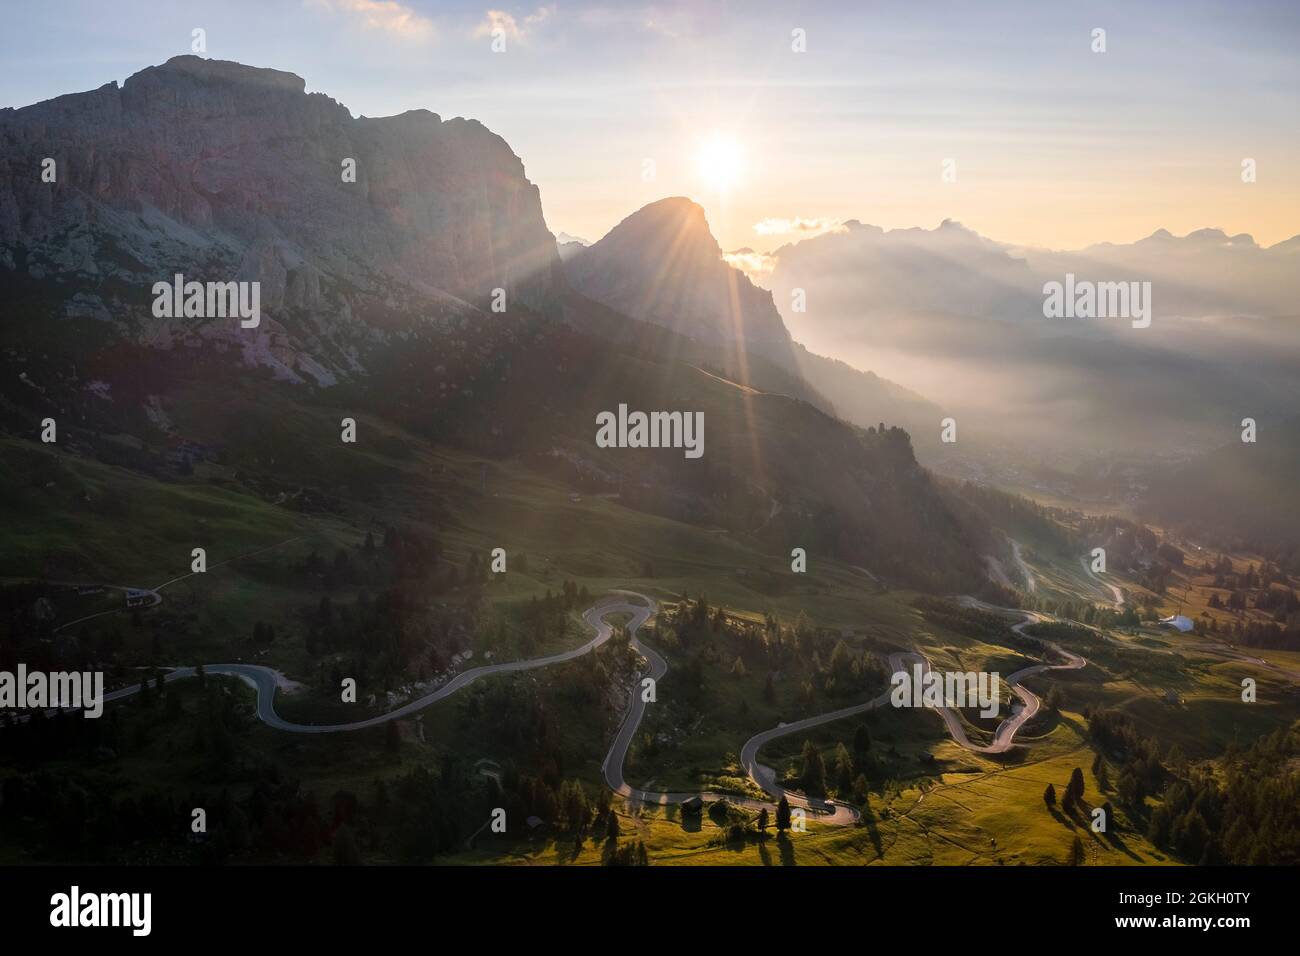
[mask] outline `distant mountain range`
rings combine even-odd
[[[1079,453],[1176,451],[1219,444],[1243,415],[1280,421],[1300,408],[1300,236],[1263,249],[1249,237],[1205,229],[1177,239],[1163,230],[1130,245],[1101,244],[1074,253],[1018,248],[987,239],[951,220],[933,229],[883,229],[851,221],[836,230],[779,248],[758,263],[753,275],[770,290],[793,335],[815,351],[831,354],[859,367],[875,368],[922,394],[968,426],[966,435],[1016,436],[1024,446],[1035,444]],[[1125,319],[1045,318],[1044,284],[1065,281],[1068,274],[1081,283],[1150,282],[1153,323],[1136,329]],[[806,303],[806,312],[791,308],[797,289]]]
[[[566,260],[590,245],[590,241],[560,231],[556,236],[557,248],[561,259]]]

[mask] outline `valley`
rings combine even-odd
[[[103,678],[103,716],[42,707],[0,710],[0,863],[10,866],[704,865],[767,866],[1259,866],[1300,862],[1296,761],[1300,753],[1300,557],[1288,495],[1294,484],[1294,329],[1284,323],[1295,239],[1264,244],[1211,229],[1059,252],[995,242],[947,217],[935,230],[795,219],[818,229],[765,253],[723,253],[731,205],[665,191],[632,203],[594,242],[557,240],[541,191],[504,137],[477,120],[412,109],[379,119],[355,113],[290,72],[183,54],[94,89],[0,112],[0,299],[0,672],[78,672]],[[1132,321],[1046,323],[1039,291],[1054,276],[1143,292]],[[966,680],[992,698],[899,700],[898,675]],[[709,152],[713,185],[741,182],[740,151],[723,135]],[[1259,443],[1237,439],[1243,406],[1260,417]],[[62,180],[26,175],[54,153]]]
[[[238,769],[213,779],[237,802],[269,764],[290,768],[298,794],[357,794],[362,811],[379,780],[398,787],[415,766],[453,763],[465,781],[456,816],[468,831],[479,807],[493,803],[493,780],[470,769],[482,765],[546,774],[529,739],[472,729],[468,716],[496,684],[543,707],[560,786],[583,788],[586,800],[616,816],[653,862],[871,862],[1050,862],[1062,860],[1085,822],[1051,816],[1025,833],[999,823],[1042,813],[1041,789],[1070,761],[1085,769],[1106,752],[1088,741],[1086,711],[1117,706],[1200,760],[1212,755],[1204,721],[1232,712],[1233,675],[1254,675],[1261,685],[1261,703],[1213,736],[1242,742],[1300,717],[1294,682],[1262,659],[1189,635],[1176,640],[1149,627],[1103,626],[1107,644],[1072,636],[1065,646],[1088,664],[1080,677],[1033,677],[1035,652],[1014,650],[1025,626],[977,601],[916,607],[912,591],[881,586],[849,566],[815,557],[803,576],[745,535],[725,534],[633,510],[617,498],[590,496],[513,464],[483,460],[407,438],[411,448],[395,457],[391,441],[373,460],[388,473],[387,492],[357,516],[301,516],[285,537],[264,543],[262,523],[208,523],[210,570],[201,576],[142,571],[145,555],[108,550],[116,580],[167,585],[159,605],[76,622],[82,609],[69,605],[70,632],[85,649],[116,645],[118,691],[109,693],[110,709],[123,708],[110,762],[130,779],[168,753],[158,784],[195,779],[173,748],[201,716],[214,686],[242,717]],[[385,523],[452,500],[458,505],[440,529],[434,588],[437,603],[475,610],[474,624],[446,649],[461,659],[439,674],[385,664],[363,645],[322,655],[301,623],[318,615],[321,594],[342,610],[386,575]],[[888,694],[884,677],[916,650],[941,669],[1002,670],[1007,688],[1025,700],[1006,730],[980,726],[977,715],[942,710],[942,721],[881,706]],[[438,856],[446,861],[599,862],[608,856],[596,833],[544,827],[523,839],[481,834],[470,851],[452,842]],[[1108,605],[1077,560],[1042,564],[1040,544],[1019,550],[1043,594]],[[1122,810],[1123,843],[1085,841],[1094,862],[1169,862],[1169,852],[1145,843],[1140,820],[1150,805]],[[134,513],[161,490],[131,491],[118,470],[72,460],[66,466]],[[779,794],[810,810],[806,831],[761,837],[756,815]],[[528,606],[561,591],[590,594],[596,619],[579,602],[539,633],[528,634]],[[813,664],[777,665],[751,636],[764,633],[816,650]],[[162,701],[142,704],[129,675],[141,666],[163,678]],[[827,769],[821,796],[808,796],[803,769],[809,743]],[[369,672],[357,705],[338,704],[336,675]],[[505,574],[473,572],[474,556],[508,543]],[[855,747],[858,726],[868,727],[871,744],[836,781],[839,749]],[[873,665],[844,690],[815,688],[846,664]],[[326,568],[352,563],[352,578],[294,571],[336,548]],[[595,723],[566,703],[579,686],[600,702]],[[151,548],[188,558],[186,527]],[[697,794],[727,810],[692,817],[680,805]],[[640,706],[638,673],[657,677],[657,702]],[[384,841],[368,830],[359,850],[385,859]],[[622,589],[647,595],[635,605],[601,604]],[[1112,781],[1093,778],[1086,790],[1115,800]],[[696,595],[709,594],[703,632],[694,624]],[[228,502],[255,514],[261,506],[246,493]],[[1144,599],[1140,585],[1125,581],[1124,594]],[[422,489],[427,475],[438,475],[438,491]],[[216,664],[233,650],[245,664]],[[194,689],[200,662],[208,691]],[[267,644],[255,624],[277,633]],[[255,637],[230,641],[232,628]]]

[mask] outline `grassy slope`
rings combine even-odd
[[[615,500],[587,497],[571,502],[568,488],[508,462],[483,463],[473,456],[421,446],[373,421],[361,424],[390,439],[387,453],[339,446],[340,456],[364,455],[382,493],[346,516],[308,520],[237,489],[213,487],[203,469],[195,479],[164,483],[85,459],[68,459],[52,487],[33,487],[21,479],[24,455],[47,452],[9,442],[4,456],[10,572],[40,564],[52,549],[65,567],[92,581],[157,584],[187,569],[189,547],[202,540],[213,562],[307,532],[323,538],[319,549],[358,543],[366,528],[390,518],[430,521],[452,558],[498,546],[529,555],[529,574],[512,572],[488,588],[492,602],[520,601],[574,577],[594,594],[624,586],[665,597],[702,591],[739,614],[777,613],[786,620],[805,610],[819,625],[853,630],[852,644],[875,653],[916,643],[944,667],[1008,669],[1017,663],[1009,649],[941,631],[922,621],[903,593],[884,594],[854,570],[827,564],[812,554],[808,576],[798,579],[784,571],[786,556],[756,554],[739,539],[625,509]],[[654,862],[733,863],[1038,863],[1062,860],[1074,831],[1085,837],[1090,863],[1160,862],[1160,856],[1135,835],[1124,834],[1124,848],[1095,841],[1082,826],[1048,814],[1040,799],[1047,781],[1062,786],[1073,766],[1089,767],[1092,755],[1080,737],[1084,704],[1125,705],[1147,731],[1197,757],[1295,719],[1297,707],[1277,682],[1260,673],[1262,703],[1246,711],[1232,705],[1234,683],[1251,667],[1171,654],[1169,634],[1133,638],[1132,660],[1097,653],[1096,665],[1066,682],[1067,707],[1061,719],[1042,731],[1024,761],[1003,767],[952,745],[933,715],[887,712],[872,716],[877,749],[893,748],[883,791],[873,796],[871,823],[855,830],[812,827],[809,833],[740,847],[714,844],[719,832],[707,818],[696,833],[660,810],[624,827],[642,830]],[[277,582],[277,564],[318,545],[313,539],[288,545],[284,556],[252,558],[173,585],[162,608],[143,616],[174,615],[185,624],[184,658],[238,650],[231,636],[314,596]],[[636,780],[677,780],[691,765],[716,769],[715,780],[735,775],[734,756],[743,740],[790,710],[792,694],[784,687],[775,709],[761,704],[758,675],[739,680],[721,672],[705,675],[711,689],[710,726],[661,765],[638,766]],[[343,787],[359,790],[399,766],[373,733],[318,739],[290,738],[258,725],[249,731],[248,744],[323,795]],[[444,754],[501,760],[460,716],[461,701],[449,701],[424,715],[424,743],[407,723],[403,759],[434,763]],[[566,714],[566,771],[595,785],[613,724]],[[190,787],[182,740],[164,737],[112,773],[119,782],[158,776]],[[288,617],[269,659],[291,672],[310,665]],[[556,862],[557,851],[543,842],[502,848],[505,860]],[[827,751],[852,736],[853,721],[843,721],[810,736]],[[803,738],[776,743],[763,757],[782,769]],[[1176,686],[1185,702],[1172,707],[1159,699],[1168,686]],[[524,680],[562,681],[567,665]],[[480,845],[465,862],[496,858],[496,851]],[[122,542],[121,515],[133,516],[133,536]],[[598,860],[600,851],[589,844],[576,860]],[[1059,579],[1077,585],[1073,569],[1062,567]],[[655,578],[640,577],[647,561],[655,565]],[[85,493],[92,497],[84,509],[71,511]],[[312,426],[334,427],[323,412]],[[922,765],[921,753],[933,753],[937,763]],[[845,703],[818,701],[817,711]],[[1047,678],[1033,685],[1045,694]]]

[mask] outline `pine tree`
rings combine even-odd
[[[1067,790],[1075,800],[1081,799],[1084,793],[1085,786],[1082,772],[1080,768],[1075,767],[1072,771]]]
[[[1051,808],[1055,806],[1057,801],[1056,792],[1054,785],[1049,783],[1046,788],[1043,795],[1044,801],[1047,807]]]
[[[1151,815],[1146,836],[1151,843],[1159,847],[1166,847],[1169,841],[1172,823],[1169,811],[1166,806],[1162,805],[1155,808]]]
[[[791,824],[791,809],[788,800],[783,794],[779,801],[775,817],[776,827],[779,833],[789,829]]]
[[[1194,864],[1200,864],[1210,842],[1209,829],[1204,818],[1199,811],[1192,809],[1176,828],[1173,835],[1174,847],[1184,861]]]
[[[854,752],[859,756],[859,759],[869,753],[871,749],[871,738],[867,724],[864,722],[859,724],[855,731],[853,743]]]
[[[801,782],[806,793],[810,796],[820,797],[825,795],[826,781],[825,765],[820,752],[810,740],[806,740],[803,744]]]
[[[834,760],[838,793],[841,798],[847,797],[851,790],[853,779],[855,775],[854,764],[847,748],[840,742],[837,747]]]

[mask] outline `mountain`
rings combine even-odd
[[[1083,278],[1151,281],[1160,291],[1159,309],[1162,315],[1180,318],[1234,321],[1241,318],[1300,317],[1300,235],[1267,247],[1259,245],[1250,234],[1229,235],[1219,228],[1203,228],[1178,238],[1163,228],[1133,243],[1101,243],[1076,251],[1024,250],[1024,255],[1037,276],[1046,277],[1070,271]]]
[[[814,319],[847,314],[884,320],[904,314],[998,315],[1015,311],[1027,294],[1040,299],[1028,263],[1011,255],[1008,249],[949,219],[932,230],[917,228],[888,230],[850,220],[841,229],[780,247],[771,254],[772,273],[769,284],[778,302],[786,302],[799,281],[808,292],[808,318],[804,323],[811,333]],[[812,348],[825,348],[820,338],[807,340]],[[851,276],[859,277],[857,285],[845,281]]]
[[[690,199],[675,197],[651,203],[624,219],[597,243],[564,256],[565,269],[572,287],[586,296],[631,317],[661,326],[718,350],[716,361],[726,374],[742,383],[796,394],[865,428],[883,422],[911,429],[937,427],[939,410],[920,396],[883,379],[812,352],[793,340],[770,294],[728,263],[708,224],[704,209]]]
[[[1177,454],[1218,444],[1241,416],[1284,415],[1300,409],[1300,315],[1300,245],[1294,239],[1265,249],[1249,238],[1205,229],[1177,239],[1163,230],[1133,244],[1096,246],[1073,252],[1018,248],[991,240],[951,220],[931,229],[884,229],[851,220],[842,228],[774,250],[760,275],[794,336],[816,352],[834,355],[856,366],[886,370],[891,379],[928,397],[960,423],[965,437],[1012,439],[1036,457],[1047,451],[1075,462],[1095,454]],[[1068,274],[1080,283],[1150,282],[1151,325],[1135,329],[1131,318],[1046,318],[1044,285],[1065,282]],[[788,308],[795,289],[805,291],[806,312]]]
[[[724,263],[722,252],[708,225],[703,208],[689,199],[677,197],[655,201],[624,219],[599,241],[569,257],[565,265],[570,280],[577,290],[636,319],[653,322],[701,340],[738,344],[742,348],[781,352],[789,348],[790,336],[768,293],[757,288],[746,276]]]
[[[592,244],[589,241],[563,232],[556,234],[557,249],[561,260],[566,260]]]
[[[831,317],[850,310],[862,318],[925,314],[1008,318],[1032,321],[1042,318],[1043,284],[1073,272],[1080,281],[1152,281],[1159,293],[1159,316],[1171,318],[1295,315],[1300,282],[1296,256],[1300,253],[1300,236],[1263,248],[1247,234],[1230,236],[1218,229],[1202,229],[1179,238],[1162,229],[1132,244],[1101,243],[1074,252],[1022,247],[991,240],[950,219],[931,230],[916,227],[888,230],[851,219],[835,230],[779,248],[763,259],[762,284],[774,290],[778,304],[799,281],[824,286],[815,304]],[[845,281],[855,274],[861,281],[856,287]],[[799,335],[799,323],[786,316]]]
[[[618,497],[610,541],[641,512],[727,533],[763,554],[788,555],[795,545],[928,590],[989,592],[980,556],[989,550],[990,529],[972,522],[917,462],[907,433],[898,428],[857,428],[832,415],[801,372],[797,352],[769,295],[726,265],[697,205],[674,199],[637,214],[567,264],[584,286],[570,288],[534,186],[505,142],[478,123],[417,111],[385,119],[357,118],[292,74],[182,56],[100,89],[0,114],[0,294],[7,304],[0,364],[0,434],[24,465],[0,470],[5,526],[69,508],[133,516],[133,530],[152,540],[192,519],[167,489],[204,487],[267,507],[327,514],[362,526],[387,507],[445,526],[464,502],[429,500],[430,476],[422,470],[414,486],[392,467],[448,448]],[[154,316],[150,290],[179,271],[193,281],[261,281],[266,315],[256,329],[226,318]],[[592,423],[619,406],[703,415],[705,454],[693,459],[672,448],[603,448]],[[55,575],[82,574],[96,559],[31,532],[33,563]],[[131,477],[118,501],[78,476],[103,470]],[[47,417],[58,422],[57,444],[35,443],[33,429]],[[341,418],[358,423],[358,444],[339,444]],[[45,156],[58,162],[55,182],[39,181]],[[492,308],[495,288],[506,291],[504,311]],[[356,183],[339,175],[356,159]]]
[[[885,423],[899,425],[908,431],[924,462],[929,462],[943,413],[939,407],[921,395],[870,371],[863,371],[842,361],[814,353],[799,343],[795,343],[793,352],[800,374],[832,402],[835,412],[845,420],[864,427]]]
[[[310,352],[313,333],[324,330],[349,341],[404,314],[441,317],[470,315],[501,287],[515,304],[543,310],[555,307],[563,282],[554,238],[545,225],[538,191],[505,141],[477,122],[418,110],[387,118],[356,117],[329,96],[306,92],[304,79],[289,73],[181,55],[133,75],[123,82],[0,113],[0,263],[33,280],[52,274],[79,276],[78,296],[63,303],[64,313],[100,316],[143,338],[177,342],[201,333],[197,323],[154,322],[144,290],[178,272],[198,281],[257,280],[270,321],[260,328],[264,349],[241,345],[253,359],[292,379],[298,371],[275,358],[276,335],[296,340],[301,352]],[[318,355],[312,378],[323,382],[355,364],[346,344],[337,356]],[[42,160],[55,160],[56,182],[42,182]],[[227,338],[228,322],[210,332]]]

